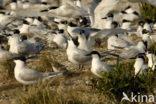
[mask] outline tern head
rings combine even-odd
[[[62,33],[64,33],[64,31],[65,30],[61,29],[57,32],[61,34]]]
[[[143,21],[139,21],[138,25],[142,27],[144,26],[145,22]]]
[[[85,34],[85,31],[84,30],[80,30],[80,35]]]
[[[148,60],[149,58],[153,58],[153,55],[156,55],[156,51],[154,50],[148,50],[146,53],[147,58],[148,56]]]
[[[79,44],[78,39],[79,38],[70,38],[68,41],[68,47],[66,48],[71,47],[78,47]]]
[[[24,0],[23,3],[29,3],[29,0]]]
[[[48,3],[44,1],[45,2],[41,2],[41,4],[45,5],[49,4]]]
[[[22,64],[26,62],[26,58],[21,56],[22,57],[19,56],[14,58],[13,59],[16,64],[21,64],[22,62]]]
[[[40,16],[36,19],[41,22],[43,21],[41,17]]]
[[[69,23],[66,21],[61,21],[60,23],[65,25]]]
[[[127,10],[131,8],[133,8],[129,5],[123,10]]]
[[[1,11],[0,14],[4,14],[2,15],[7,14],[5,12]]]
[[[145,29],[143,29],[142,32],[142,34],[149,34],[151,32]]]
[[[82,26],[87,26],[88,23],[88,19],[85,17],[80,16],[78,21],[81,27]]]
[[[120,35],[116,34],[113,36],[120,37],[118,36]]]
[[[12,0],[12,4],[14,2],[15,3],[18,1],[16,0]]]
[[[40,12],[48,12],[50,10],[47,9],[43,9],[45,10],[41,10]]]
[[[0,45],[0,50],[4,49],[4,47]]]
[[[59,8],[58,7],[58,6],[52,6],[47,9],[52,10]]]
[[[123,11],[120,12],[123,14],[127,14],[127,12]]]
[[[23,20],[23,24],[29,25],[29,22],[25,20]]]
[[[91,53],[87,54],[87,56],[98,57],[100,58],[101,57],[100,53],[96,51],[92,51]]]
[[[20,31],[17,29],[16,29],[12,31],[14,32],[12,33],[16,34],[20,34]]]
[[[77,25],[71,22],[68,24],[68,25],[72,27],[77,27]]]
[[[149,24],[153,23],[154,22],[150,19],[146,19],[145,22]]]
[[[22,35],[24,36],[21,36],[21,41],[27,40],[27,36],[26,35]]]
[[[137,16],[139,16],[139,13],[136,11],[134,11],[133,14]]]
[[[105,18],[100,18],[103,19],[107,19],[107,17],[103,17]]]
[[[140,58],[144,60],[145,62],[145,57],[144,59],[145,53],[139,53],[137,56],[137,58]]]
[[[111,13],[110,13],[106,16],[112,18],[115,16]]]
[[[124,19],[123,18],[122,23],[131,23],[131,21]]]
[[[113,21],[111,25],[112,25],[112,28],[117,28],[119,25],[119,23],[115,21]]]
[[[155,53],[154,52],[153,50],[147,50],[146,55],[151,54]]]

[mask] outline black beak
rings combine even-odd
[[[107,17],[103,17],[105,18],[100,18],[103,19],[107,19]]]

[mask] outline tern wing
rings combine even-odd
[[[82,64],[86,64],[84,63],[91,61],[91,57],[90,56],[78,55],[74,55],[73,59],[77,61]]]
[[[89,13],[91,14],[89,14],[91,17],[90,16],[91,24],[94,25],[95,18],[95,14],[94,13],[95,9],[101,1],[102,0],[94,0],[89,9]]]
[[[109,37],[116,34],[127,32],[128,30],[117,28],[119,29],[104,29],[96,33],[91,34],[90,37],[93,38],[104,38],[109,36]]]
[[[133,58],[137,56],[139,52],[138,49],[134,48],[130,48],[130,49],[124,51],[124,52],[119,55],[121,58],[127,58],[125,59],[129,58],[127,59]]]
[[[77,50],[77,52],[75,52],[75,56],[74,54],[73,59],[79,62],[80,63],[85,64],[87,62],[91,61],[92,57],[91,59],[91,56],[86,56],[89,52],[82,50]]]
[[[43,77],[42,74],[42,73],[36,71],[28,68],[24,69],[22,73],[19,74],[19,76],[22,80],[27,81],[35,81],[41,79]]]

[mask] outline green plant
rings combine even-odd
[[[153,6],[149,4],[141,2],[139,5],[141,14],[143,19],[155,19],[156,17],[156,8]]]
[[[146,94],[153,93],[154,88],[156,88],[156,71],[153,71],[149,70],[149,72],[143,75],[139,75],[135,76],[134,74],[133,63],[120,64],[118,60],[115,68],[113,73],[106,73],[103,78],[95,78],[91,79],[91,83],[90,85],[94,88],[95,88],[97,92],[102,94],[106,95],[111,98],[112,96],[116,98],[119,104],[123,96],[122,93],[124,92],[129,95],[132,91],[135,94],[139,93],[138,92],[142,94]]]

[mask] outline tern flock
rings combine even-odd
[[[35,55],[40,54],[40,50],[41,52],[47,44],[49,47],[53,41],[60,48],[66,50],[67,57],[71,64],[84,65],[91,65],[91,72],[98,77],[103,77],[104,73],[113,72],[113,67],[107,65],[99,59],[103,56],[98,51],[94,49],[97,39],[107,42],[107,47],[108,51],[114,51],[118,50],[122,51],[121,53],[116,55],[119,58],[127,60],[128,59],[135,59],[134,67],[135,69],[135,75],[145,73],[147,68],[155,69],[156,61],[154,50],[148,50],[149,46],[155,42],[156,42],[156,34],[153,32],[156,27],[156,21],[147,19],[145,20],[141,19],[141,15],[139,11],[131,6],[128,6],[124,9],[120,11],[115,13],[110,13],[117,4],[119,2],[115,0],[94,0],[90,6],[85,5],[79,0],[62,0],[59,6],[53,6],[47,2],[49,0],[45,0],[39,3],[32,3],[27,0],[12,0],[7,7],[2,8],[0,15],[0,23],[1,33],[0,35],[8,39],[9,51],[5,50],[1,43],[0,52],[0,60],[4,60],[8,55],[7,60],[13,59],[15,63],[14,74],[17,81],[23,84],[31,84],[44,79],[50,78],[65,72],[66,71],[59,71],[46,73],[38,72],[25,66],[26,60],[29,59],[28,55]],[[142,39],[134,44],[130,38],[132,34],[133,34]],[[145,64],[145,55],[148,60],[148,64]],[[38,41],[35,39],[46,40],[46,42]],[[30,34],[31,32],[31,38],[24,34]]]

